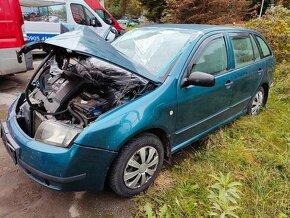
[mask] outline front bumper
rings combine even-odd
[[[2,123],[1,128],[1,136],[7,151],[13,159],[14,163],[19,165],[29,177],[41,184],[51,189],[66,191],[86,191],[90,190],[94,191],[98,191],[103,189],[104,184],[108,170],[117,153],[112,151],[88,147],[82,146],[74,143],[69,149],[49,145],[36,141],[25,134],[18,124],[15,116],[13,114],[16,108],[12,108],[6,122]]]

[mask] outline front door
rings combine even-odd
[[[216,84],[212,87],[189,86],[184,88],[179,87],[177,88],[178,92],[177,94],[178,98],[178,110],[173,152],[178,149],[188,144],[192,140],[209,130],[214,128],[227,118],[228,118],[228,110],[230,106],[232,91],[232,72],[228,71],[229,68],[227,48],[227,44],[223,34],[216,34],[204,40],[195,54],[191,63],[188,68],[187,75],[197,72],[205,72],[214,75],[216,79]]]

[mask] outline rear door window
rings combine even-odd
[[[65,4],[60,4],[56,5],[38,7],[25,7],[23,6],[21,7],[23,16],[25,21],[40,22],[48,22],[52,23],[67,22],[67,16]]]
[[[264,57],[270,56],[271,54],[271,52],[267,44],[266,43],[261,37],[257,36],[256,37],[256,38],[261,49],[263,56]]]
[[[216,75],[226,71],[227,69],[228,64],[227,57],[227,51],[225,42],[224,37],[219,37],[210,41],[205,45],[200,54],[193,65],[191,72],[191,73],[198,72],[203,72],[208,73],[214,75]]]
[[[255,58],[254,57],[254,53],[250,37],[248,34],[238,33],[232,33],[231,35],[230,33],[230,38],[232,45],[234,54],[235,66],[237,68],[239,68],[250,64],[254,62]]]

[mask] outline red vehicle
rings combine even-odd
[[[100,4],[99,0],[85,0],[86,3],[101,17],[104,21],[106,23],[114,27],[119,33],[120,34],[125,30],[123,29],[115,18]]]
[[[16,53],[23,45],[27,43],[24,39],[23,34],[22,28],[24,24],[24,22],[21,11],[20,5],[18,0],[7,0],[3,1],[0,1],[0,30],[1,28],[0,35],[0,76],[25,71],[32,68],[32,57],[31,53],[25,56],[22,63],[18,63]]]

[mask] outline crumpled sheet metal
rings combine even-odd
[[[133,74],[118,67],[113,66],[105,62],[95,58],[89,58],[79,61],[76,65],[77,73],[84,77],[89,79],[94,82],[96,86],[108,94],[108,98],[113,99],[114,104],[126,95],[134,90],[140,90],[146,85],[147,81],[138,77]]]
[[[114,48],[111,44],[107,42],[102,38],[93,30],[88,27],[84,26],[79,26],[73,31],[64,33],[46,40],[45,43],[56,46],[71,50],[84,55],[97,57],[110,63],[120,67],[133,73],[149,80],[155,83],[160,83],[160,80],[149,72],[146,68],[139,64],[134,62],[128,57]]]

